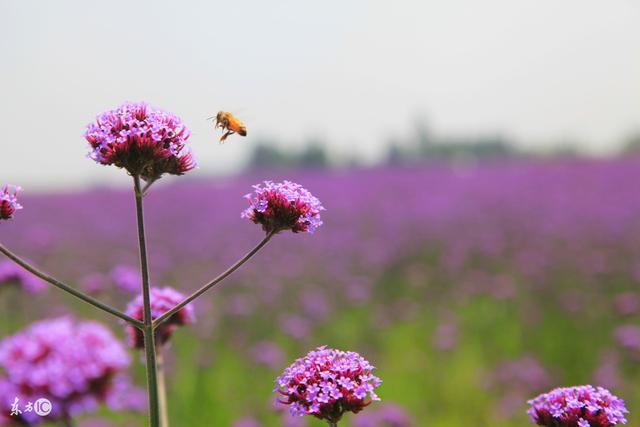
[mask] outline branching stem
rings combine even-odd
[[[173,308],[165,313],[154,321],[154,329],[156,328],[188,304],[193,301],[213,287],[222,281],[255,255],[260,249],[266,245],[275,234],[275,232],[271,232],[264,237],[262,241],[235,263],[222,273],[199,289]]]

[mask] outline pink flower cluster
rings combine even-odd
[[[164,173],[181,175],[195,167],[195,162],[187,145],[190,132],[178,117],[170,113],[155,109],[145,103],[132,103],[126,102],[114,110],[104,112],[97,117],[95,122],[88,125],[84,135],[90,146],[89,157],[98,163],[126,169],[132,175],[138,175],[147,180],[157,179]]]
[[[107,328],[96,322],[74,322],[70,317],[62,317],[34,323],[25,330],[4,339],[0,344],[0,365],[5,372],[0,379],[0,403],[2,410],[0,417],[0,425],[11,421],[29,425],[39,422],[60,420],[72,415],[95,410],[98,404],[109,400],[116,391],[116,383],[124,377],[124,372],[131,360],[125,349]],[[52,404],[52,413],[43,419],[32,412],[23,411],[19,416],[10,416],[7,410],[15,398],[19,399],[22,405],[40,398],[48,398]]]
[[[254,185],[254,194],[248,193],[245,197],[251,206],[241,213],[241,217],[246,218],[257,224],[261,224],[264,230],[268,233],[290,230],[295,233],[302,232],[313,233],[322,223],[320,213],[324,208],[318,199],[300,185],[289,181],[285,181],[281,183],[276,183],[265,180],[263,184]]]
[[[6,185],[0,190],[0,220],[6,220],[11,219],[16,211],[22,209],[22,206],[18,203],[17,194],[22,188]]]
[[[24,291],[33,294],[39,293],[45,290],[47,286],[46,282],[45,282],[34,275],[28,272],[10,260],[3,261],[0,261],[0,286],[7,285],[20,285]]]
[[[375,400],[380,400],[373,390],[381,384],[380,379],[372,374],[374,367],[366,360],[355,352],[346,352],[328,348],[324,346],[308,353],[304,358],[297,359],[276,381],[276,386],[274,390],[286,397],[279,402],[290,405],[290,414],[299,416],[310,415],[331,422],[338,422],[345,412],[358,413],[365,407]]]
[[[609,391],[601,387],[594,387],[590,385],[562,388],[556,388],[527,402],[532,406],[528,411],[532,421],[538,425],[549,427],[610,427],[619,424],[626,424],[625,414],[628,413],[623,400],[615,396]]]
[[[156,319],[174,307],[185,299],[185,296],[179,292],[169,287],[163,288],[151,288],[150,293],[152,319]],[[166,344],[179,325],[180,326],[191,324],[195,322],[195,313],[192,305],[188,304],[172,316],[156,330],[156,345],[160,346]],[[144,321],[144,313],[143,296],[139,294],[128,306],[126,310],[126,314],[140,321]],[[133,326],[127,324],[126,328],[129,338],[129,344],[131,347],[144,349],[144,340],[142,332]]]

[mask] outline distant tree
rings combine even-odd
[[[282,151],[271,144],[265,142],[261,142],[256,145],[251,154],[249,159],[248,166],[251,168],[267,168],[282,167],[289,163],[289,159],[287,157]]]
[[[286,149],[278,148],[275,143],[269,142],[262,142],[256,145],[250,156],[248,163],[248,167],[253,168],[291,168],[295,167],[314,168],[324,168],[329,166],[329,161],[327,152],[323,145],[319,142],[313,142],[306,144],[304,150],[296,152]]]
[[[631,152],[636,153],[640,152],[640,131],[637,132],[633,134],[632,134],[625,139],[623,146],[623,150],[628,153]]]
[[[310,142],[302,152],[293,158],[293,164],[296,166],[301,166],[307,168],[326,168],[329,164],[328,155],[323,145],[319,142]]]
[[[389,145],[386,156],[386,163],[394,165],[404,163],[406,160],[406,152],[396,143],[391,142]]]

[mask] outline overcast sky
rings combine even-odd
[[[561,140],[580,140],[590,152],[608,152],[624,137],[640,127],[640,4],[637,0],[572,0],[320,1],[116,1],[60,0],[50,1],[0,0],[0,122],[1,128],[0,181],[35,187],[127,181],[119,171],[94,165],[85,156],[84,126],[100,111],[114,107],[125,100],[142,100],[180,115],[192,131],[192,144],[201,168],[196,174],[234,171],[260,137],[274,137],[295,148],[312,137],[327,142],[333,152],[371,160],[380,156],[389,137],[410,134],[416,118],[427,119],[433,132],[444,134],[498,133],[515,138],[526,146],[542,147]],[[222,109],[234,111],[248,124],[248,138],[233,138],[221,147],[207,117]]]

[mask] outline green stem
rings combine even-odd
[[[167,320],[181,309],[194,300],[219,283],[245,263],[259,251],[263,247],[264,247],[275,234],[275,232],[270,232],[264,237],[262,241],[235,263],[222,273],[211,281],[203,286],[183,301],[159,317],[153,322],[154,326],[154,329]]]
[[[169,427],[168,405],[166,388],[164,355],[161,347],[157,351],[157,364],[158,380],[159,400],[161,423],[162,427]]]
[[[136,206],[136,211],[142,282],[142,288],[144,311],[144,323],[143,330],[145,353],[147,381],[148,386],[149,404],[150,427],[160,427],[160,418],[157,369],[156,349],[151,310],[149,271],[148,264],[146,242],[144,223],[143,204],[143,194],[141,188],[139,176],[134,176],[134,187]]]
[[[50,276],[34,267],[2,245],[0,243],[0,252],[20,266],[24,269],[43,280],[85,302],[97,308],[113,315],[127,322],[140,329],[142,328],[143,323],[105,304],[90,296],[85,294],[62,282]]]
[[[73,420],[69,414],[67,414],[62,418],[61,423],[63,427],[73,427],[75,426],[75,422],[74,424]]]

